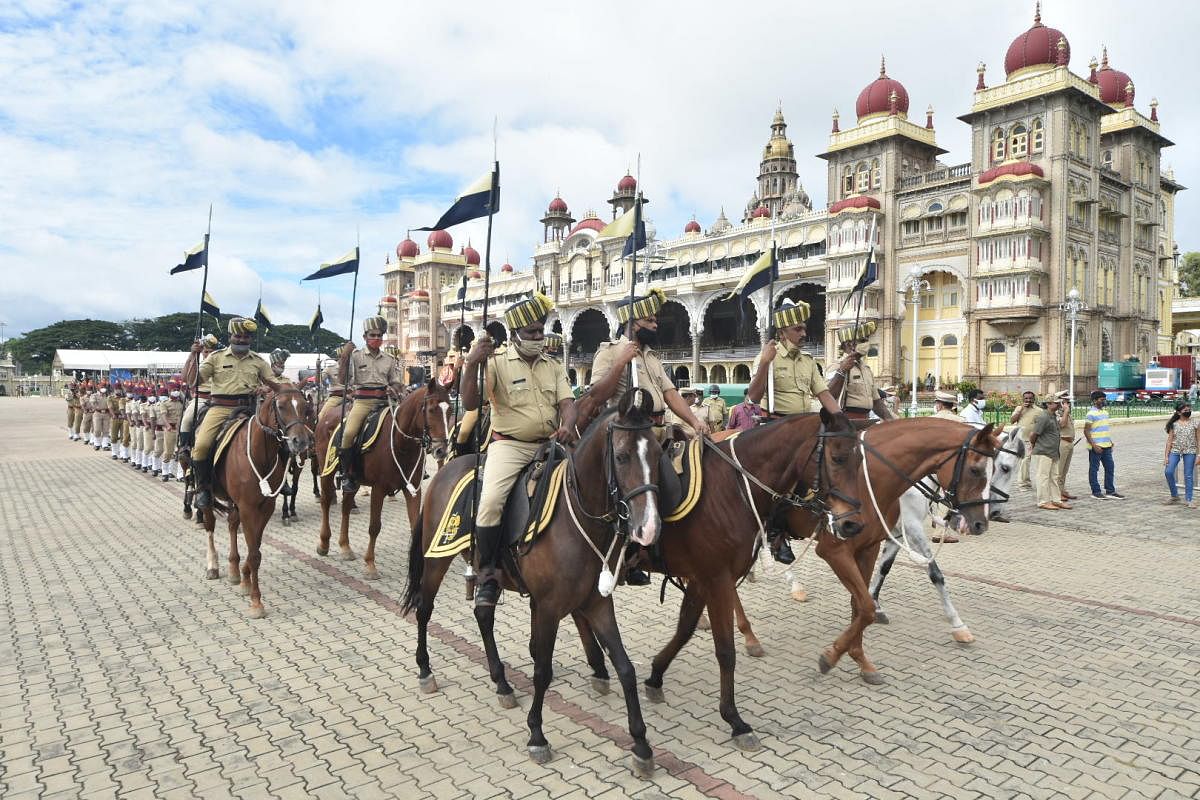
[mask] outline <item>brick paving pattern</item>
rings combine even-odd
[[[0,400],[0,594],[7,623],[0,631],[0,797],[319,797],[553,798],[822,797],[1194,797],[1200,795],[1200,684],[1195,673],[1200,659],[1200,511],[1162,507],[1161,422],[1116,428],[1118,483],[1126,502],[1080,500],[1075,511],[1038,512],[1029,491],[1013,494],[1013,522],[939,552],[958,609],[978,640],[968,647],[954,643],[924,574],[908,565],[893,572],[882,597],[893,624],[869,628],[866,645],[888,681],[882,688],[862,684],[847,657],[829,676],[818,675],[815,658],[845,624],[848,597],[822,562],[808,552],[799,569],[813,599],[801,606],[788,599],[780,571],[768,566],[740,592],[768,655],[738,660],[739,706],[765,745],[753,754],[734,750],[716,708],[717,670],[708,633],[699,632],[666,676],[666,705],[642,704],[659,768],[648,782],[629,773],[620,687],[607,696],[594,696],[572,624],[562,626],[544,726],[556,758],[538,767],[525,757],[525,711],[498,709],[456,567],[442,589],[431,635],[431,655],[441,692],[419,695],[412,655],[415,627],[398,613],[408,535],[402,503],[388,503],[377,556],[383,580],[362,582],[359,564],[316,556],[316,501],[302,493],[297,524],[269,526],[261,574],[268,619],[249,621],[237,587],[204,579],[204,536],[180,515],[180,492],[66,438],[61,402],[33,398]],[[671,633],[679,598],[671,590],[662,609],[656,588],[617,590],[618,615],[640,678]],[[509,596],[497,619],[498,641],[524,709],[530,695],[527,604]],[[1086,455],[1074,463],[1069,488],[1086,495]],[[352,544],[360,553],[366,541],[366,514],[352,516]]]

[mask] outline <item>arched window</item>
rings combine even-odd
[[[988,352],[987,367],[989,375],[995,377],[1001,376],[1007,374],[1007,348],[1003,341],[993,341],[988,348]]]
[[[1009,155],[1014,158],[1027,156],[1028,152],[1028,135],[1026,127],[1021,124],[1017,124],[1011,130],[1009,142],[1010,142]]]
[[[955,334],[946,334],[942,339],[943,346],[954,346],[958,344],[958,340]]]
[[[848,195],[854,192],[854,175],[853,166],[847,165],[844,170],[843,177],[843,194]]]
[[[932,347],[936,346],[936,340],[931,336],[922,337],[920,347]]]
[[[1042,153],[1044,146],[1044,130],[1042,121],[1039,117],[1033,120],[1031,127],[1031,143],[1030,150],[1034,153]]]
[[[857,166],[856,170],[857,174],[856,191],[860,193],[867,191],[870,187],[870,173],[869,168],[866,162],[860,162]]]
[[[881,173],[879,159],[874,159],[871,163],[871,187],[877,189],[881,187]]]
[[[1005,136],[1004,131],[1000,128],[996,128],[993,133],[992,140],[992,161],[1002,161],[1005,156]]]
[[[1004,343],[1000,341],[994,341],[989,347],[989,354],[1002,354],[1006,353],[1006,347]]]
[[[1105,150],[1102,154],[1102,162],[1103,166],[1107,168],[1112,169],[1113,161],[1113,154],[1112,150]]]
[[[1041,353],[1040,342],[1033,340],[1027,340],[1022,347],[1021,360],[1021,374],[1030,375],[1040,375],[1041,371]]]

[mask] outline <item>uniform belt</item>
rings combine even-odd
[[[549,440],[547,439],[538,439],[531,441],[523,440],[494,431],[492,433],[492,441],[512,441],[535,444],[541,444]]]
[[[1065,441],[1073,441],[1073,437],[1071,436],[1060,436],[1060,440]]]
[[[871,410],[867,408],[851,407],[847,407],[843,410],[847,413],[854,412],[865,414],[869,414]]]
[[[211,395],[211,391],[201,390],[196,391],[196,396],[201,399],[208,399]]]
[[[356,389],[354,395],[355,399],[385,399],[387,396],[387,389],[361,388],[363,389]]]
[[[851,419],[868,419],[870,413],[868,410],[855,408],[844,408],[844,414]]]
[[[213,405],[223,407],[238,407],[251,405],[252,401],[252,396],[248,395],[212,395],[210,399]]]
[[[344,389],[338,389],[329,391],[329,396],[334,397],[344,397]]]

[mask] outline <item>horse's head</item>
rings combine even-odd
[[[994,425],[990,423],[979,429],[971,429],[967,431],[955,456],[944,461],[939,467],[936,474],[952,510],[947,520],[948,527],[968,530],[975,534],[983,534],[988,528],[989,461],[995,458],[1002,446],[1001,440],[993,431]]]
[[[656,542],[662,529],[658,501],[659,468],[662,451],[653,431],[651,416],[653,402],[649,393],[640,389],[629,389],[621,399],[616,416],[608,423],[606,469],[610,494],[615,502],[618,515],[627,523],[630,537],[639,544],[649,546]]]
[[[1019,464],[1024,457],[1026,445],[1020,437],[1018,428],[1014,427],[1006,430],[994,431],[1000,444],[1000,448],[994,460],[989,489],[989,502],[999,504],[1009,500],[1009,490]]]
[[[857,487],[857,474],[861,460],[857,432],[848,417],[841,413],[834,415],[822,408],[820,414],[822,425],[818,447],[818,485],[822,500],[831,517],[832,533],[843,539],[855,536],[864,528],[860,513],[861,504],[851,490]]]
[[[313,433],[306,424],[308,416],[308,403],[304,395],[299,389],[286,387],[277,392],[267,394],[264,402],[258,412],[259,422],[294,454],[306,453],[313,444]]]
[[[448,386],[436,378],[432,378],[426,383],[422,412],[424,416],[424,440],[427,453],[440,463],[446,458],[448,450],[448,433],[452,424],[450,419],[451,405]]]

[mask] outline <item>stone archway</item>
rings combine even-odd
[[[722,364],[717,364],[712,366],[709,372],[708,381],[714,383],[720,384],[729,382],[725,366]]]
[[[701,336],[701,348],[725,350],[756,346],[761,342],[757,329],[758,313],[750,299],[733,297],[717,299],[707,305],[703,313],[703,330]],[[738,314],[740,301],[741,315]]]
[[[581,311],[569,322],[570,332],[569,338],[572,356],[580,358],[589,362],[601,343],[609,340],[609,322],[605,314],[598,309],[588,308]]]
[[[687,308],[681,303],[674,300],[668,300],[660,309],[657,315],[658,321],[658,343],[657,348],[661,351],[685,351],[690,354],[691,343],[692,339],[690,330],[691,326],[690,315]]]

